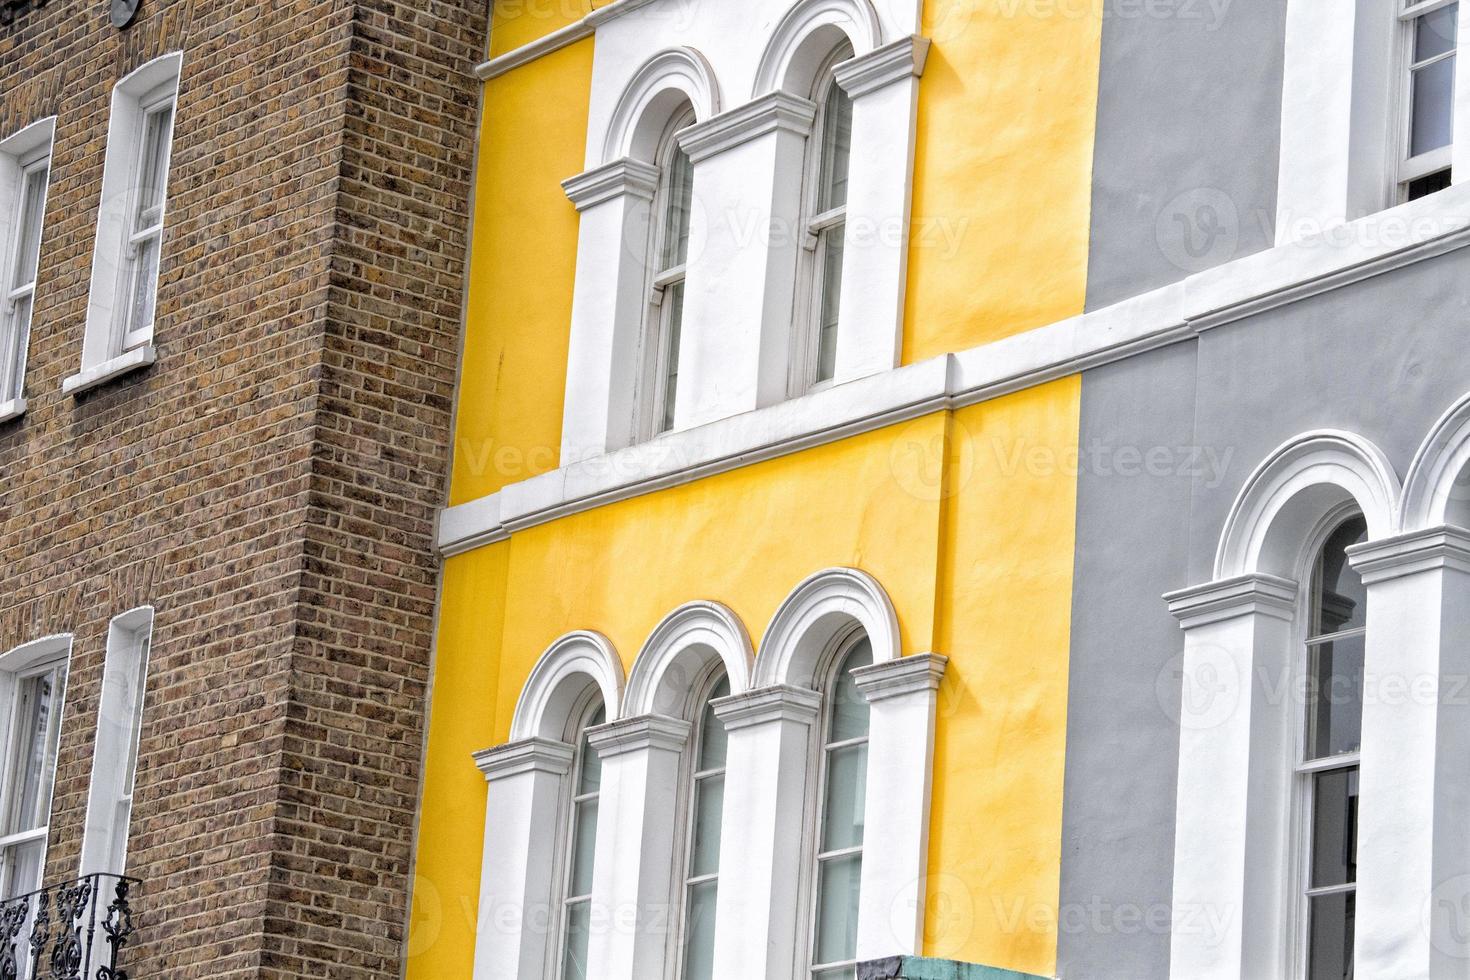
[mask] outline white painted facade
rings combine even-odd
[[[842,273],[835,383],[891,370],[899,365],[918,86],[929,44],[919,37],[919,0],[761,0],[755,3],[701,7],[697,18],[685,4],[637,5],[597,25],[585,172],[565,184],[581,218],[562,444],[564,464],[598,457],[635,443],[648,336],[647,288],[656,141],[674,114],[691,105],[697,122],[678,137],[696,167],[674,432],[780,403],[806,390],[793,371],[810,281],[800,274],[806,242],[801,208],[809,176],[818,67],[844,42],[856,55],[837,67],[836,79],[853,101],[852,151],[847,203],[848,247]]]

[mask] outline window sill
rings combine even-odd
[[[134,348],[100,364],[85,369],[63,380],[62,390],[66,394],[76,396],[134,371],[150,366],[157,361],[156,348],[150,343]]]
[[[23,397],[18,397],[13,399],[0,403],[0,424],[20,418],[26,413],[27,403]]]

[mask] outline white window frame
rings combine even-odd
[[[687,282],[688,259],[667,269],[662,267],[667,242],[669,210],[671,206],[673,164],[680,149],[676,137],[679,132],[695,124],[697,117],[691,104],[674,113],[660,139],[657,161],[659,176],[651,213],[653,226],[648,237],[648,299],[643,332],[643,369],[639,380],[643,394],[637,400],[639,417],[634,421],[639,441],[644,441],[674,430],[677,424],[676,407],[677,385],[673,393],[666,390],[670,358],[678,358],[681,344],[672,344],[672,304],[665,302],[670,290]]]
[[[851,41],[844,40],[827,55],[820,68],[811,94],[817,109],[808,144],[803,173],[801,239],[793,328],[793,348],[790,359],[789,393],[792,397],[832,387],[838,382],[834,363],[833,377],[820,380],[820,339],[826,268],[826,246],[822,233],[838,225],[847,226],[851,199],[851,167],[849,158],[849,198],[843,205],[820,212],[828,102],[833,89],[839,86],[835,73],[838,66],[856,57]],[[842,309],[839,304],[839,338],[841,334]]]
[[[599,710],[603,711],[604,723],[612,720],[598,688],[592,687],[580,695],[569,717],[566,742],[574,747],[574,755],[565,786],[558,824],[559,841],[553,879],[557,884],[551,908],[550,936],[554,939],[546,944],[550,957],[543,974],[555,980],[565,980],[564,962],[569,936],[569,907],[575,902],[593,903],[593,893],[571,896],[571,878],[574,871],[577,830],[577,806],[584,798],[578,792],[588,754],[598,751],[587,739],[587,732]],[[598,822],[602,823],[601,789],[599,785],[598,798]],[[594,867],[596,860],[596,849],[594,841]]]
[[[1393,139],[1394,167],[1393,204],[1408,201],[1409,184],[1413,181],[1451,168],[1454,145],[1454,138],[1444,146],[1417,156],[1410,156],[1412,133],[1412,75],[1415,65],[1414,59],[1415,25],[1419,18],[1456,4],[1459,0],[1395,0],[1399,5],[1395,35]],[[1426,65],[1452,58],[1456,60],[1455,71],[1459,72],[1457,45],[1452,44],[1450,50],[1426,61]],[[1454,91],[1452,86],[1451,120],[1453,126],[1455,116]]]
[[[1293,737],[1288,741],[1292,754],[1287,764],[1292,778],[1288,873],[1289,894],[1285,903],[1289,918],[1290,949],[1286,950],[1291,976],[1309,978],[1311,947],[1310,898],[1346,891],[1356,894],[1357,885],[1314,888],[1311,883],[1315,820],[1314,777],[1323,772],[1353,768],[1361,771],[1361,751],[1308,760],[1307,734],[1312,703],[1304,696],[1293,713]],[[1356,503],[1338,505],[1322,517],[1312,531],[1298,565],[1296,579],[1301,585],[1296,599],[1297,613],[1292,627],[1297,675],[1307,682],[1298,690],[1310,691],[1312,651],[1308,644],[1323,637],[1313,637],[1311,626],[1315,604],[1314,586],[1318,580],[1317,562],[1332,535],[1347,521],[1363,513]],[[1330,635],[1339,639],[1355,635],[1367,637],[1366,626]]]
[[[796,976],[809,980],[817,975],[818,969],[829,970],[850,966],[856,971],[857,960],[815,964],[820,906],[821,864],[826,861],[856,853],[864,856],[868,839],[865,831],[863,846],[825,853],[821,848],[825,829],[825,804],[830,773],[827,759],[830,749],[848,744],[828,745],[834,710],[833,701],[840,678],[839,673],[841,666],[857,644],[865,640],[872,644],[871,636],[859,625],[849,625],[831,640],[821,660],[817,676],[821,682],[821,704],[809,751],[808,772],[817,775],[808,781],[812,788],[807,799],[807,818],[804,824],[804,857],[801,870],[802,929],[796,944]],[[871,711],[868,735],[850,743],[871,745]],[[867,805],[864,792],[865,823]]]
[[[0,737],[3,741],[3,752],[0,756],[0,813],[8,825],[15,804],[13,772],[17,742],[15,703],[20,682],[56,670],[59,674],[55,693],[57,709],[54,720],[55,746],[52,753],[58,753],[65,720],[66,692],[72,645],[72,635],[64,634],[34,641],[16,648],[0,657]],[[37,881],[15,894],[26,894],[43,886],[46,864],[50,825],[49,816],[47,822],[36,829],[0,836],[0,863],[6,848],[38,840],[42,842]],[[44,806],[48,815],[54,798],[56,755],[52,755],[51,791]],[[0,865],[0,890],[7,884],[8,870]]]
[[[91,276],[80,372],[64,380],[63,391],[75,396],[124,374],[146,367],[156,361],[153,321],[146,325],[126,324],[133,296],[133,253],[140,242],[157,239],[160,271],[167,243],[167,203],[173,141],[177,133],[178,96],[183,54],[176,52],[156,58],[128,75],[114,86]],[[165,106],[172,106],[173,115],[161,162],[163,173],[157,224],[141,229],[134,226],[137,188],[147,117]],[[156,291],[159,277],[155,274],[152,288]]]
[[[141,728],[146,707],[146,679],[151,653],[154,618],[153,607],[141,607],[115,617],[110,624],[98,712],[97,727],[79,874],[105,873],[123,876],[126,869],[126,838],[131,822]]]
[[[689,709],[685,713],[691,722],[692,732],[680,782],[679,797],[675,804],[680,808],[679,837],[673,842],[677,859],[675,879],[678,883],[673,910],[675,927],[669,931],[673,946],[667,958],[674,980],[685,980],[689,931],[689,892],[697,884],[720,880],[718,865],[715,873],[699,876],[690,876],[697,838],[697,806],[699,782],[717,775],[724,778],[729,772],[728,747],[725,766],[717,770],[698,770],[704,746],[703,722],[706,710],[714,712],[709,705],[716,689],[723,680],[734,690],[725,662],[717,656],[700,672],[692,686]],[[721,830],[721,852],[723,848],[723,820]]]
[[[154,314],[146,324],[134,324],[129,320],[136,298],[138,253],[143,244],[152,243],[158,248],[161,267],[162,241],[166,218],[167,190],[176,112],[177,85],[172,82],[157,87],[140,100],[138,129],[140,136],[135,147],[123,247],[125,258],[119,268],[118,295],[124,300],[116,309],[118,348],[121,353],[151,342],[156,318],[156,294],[159,276],[156,269],[150,288],[154,294]],[[146,134],[150,118],[168,111],[167,136],[163,143],[160,163],[162,187],[155,220],[144,227],[137,227],[137,199],[141,189],[140,182],[147,152],[146,141],[141,137]]]
[[[31,124],[0,142],[0,221],[7,221],[0,244],[0,269],[5,274],[0,289],[0,322],[5,325],[0,334],[0,401],[0,422],[19,417],[25,410],[24,384],[30,328],[34,318],[34,301],[40,274],[39,248],[44,236],[46,207],[49,194],[51,157],[54,139],[55,116]],[[35,230],[36,274],[28,284],[13,286],[22,257],[21,229],[25,187],[30,176],[38,170],[46,171],[42,182],[40,219]],[[31,312],[24,327],[11,333],[11,320],[16,305],[25,298],[31,299]],[[10,363],[15,363],[17,376],[9,379],[6,375]]]

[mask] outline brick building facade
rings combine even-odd
[[[484,0],[146,0],[128,28],[113,27],[105,0],[52,0],[19,7],[0,31],[0,139],[50,115],[56,118],[24,383],[25,413],[0,424],[0,654],[57,634],[72,635],[43,874],[47,883],[78,875],[110,621],[130,609],[154,609],[127,863],[140,930],[127,963],[131,977],[383,977],[400,973],[436,581],[431,542],[435,508],[442,503],[458,344],[478,89],[468,72],[486,38]],[[182,51],[152,345],[156,360],[83,391],[62,391],[81,363],[114,85],[141,65]]]

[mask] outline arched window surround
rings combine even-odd
[[[589,135],[588,170],[563,182],[565,193],[581,215],[562,432],[561,461],[563,465],[621,449],[647,438],[654,430],[645,402],[650,402],[648,362],[656,358],[646,349],[651,301],[649,271],[654,262],[655,202],[660,183],[660,153],[670,145],[668,128],[690,106],[697,121],[708,120],[722,111],[719,83],[706,57],[691,47],[679,47],[658,52],[641,65],[629,79],[603,133]]]
[[[561,911],[566,842],[563,833],[547,834],[547,827],[564,828],[571,803],[576,744],[568,741],[594,702],[600,702],[607,718],[615,718],[621,707],[624,682],[622,663],[608,638],[591,631],[573,631],[555,640],[535,663],[520,694],[511,724],[511,742],[476,753],[473,759],[488,783],[486,818],[473,978],[479,980],[513,976],[521,980],[555,980],[560,977]],[[596,853],[602,852],[605,827],[599,822]]]

